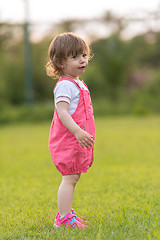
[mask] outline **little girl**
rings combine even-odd
[[[76,184],[80,177],[81,173],[87,172],[88,168],[92,165],[94,157],[94,150],[95,128],[92,105],[88,88],[83,81],[79,80],[79,76],[84,72],[87,67],[90,56],[90,51],[89,47],[84,40],[72,33],[64,33],[55,37],[51,43],[49,49],[49,61],[46,66],[47,73],[48,75],[59,79],[54,89],[55,110],[53,119],[50,130],[49,139],[49,147],[52,159],[57,169],[62,175],[62,182],[58,191],[58,205],[59,211],[55,220],[54,226],[59,227],[63,225],[71,227],[87,227],[84,221],[78,217],[72,208],[73,195]]]

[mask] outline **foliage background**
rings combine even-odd
[[[128,39],[124,38],[123,33],[126,27],[130,22],[125,18],[120,17],[108,12],[99,19],[87,21],[83,20],[65,20],[52,26],[47,34],[37,41],[31,40],[31,71],[33,82],[33,99],[32,104],[26,104],[26,79],[25,64],[26,60],[24,38],[24,30],[25,24],[18,24],[0,23],[0,69],[1,73],[0,80],[0,122],[3,123],[12,121],[29,120],[39,120],[50,119],[53,111],[53,96],[52,92],[56,81],[47,77],[45,69],[45,65],[48,60],[48,47],[51,41],[56,34],[67,31],[80,32],[86,31],[86,38],[90,45],[94,56],[89,65],[87,70],[82,77],[86,82],[91,92],[92,98],[94,104],[95,114],[99,115],[128,114],[159,114],[160,96],[159,92],[160,88],[160,72],[159,68],[160,58],[160,32],[155,30],[150,27],[144,32]],[[91,25],[102,26],[110,29],[110,34],[102,37],[94,32],[84,30]],[[140,20],[145,22],[145,19]]]

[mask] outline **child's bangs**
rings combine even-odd
[[[70,55],[74,56],[75,55],[79,55],[85,53],[88,55],[89,55],[89,50],[86,45],[84,41],[83,43],[82,41],[78,39],[73,39],[75,40],[71,43],[71,47],[70,50],[67,55],[70,56]]]

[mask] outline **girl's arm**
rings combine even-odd
[[[57,103],[57,112],[60,119],[64,126],[72,133],[73,133],[76,138],[82,147],[84,148],[84,146],[88,148],[93,145],[91,144],[94,143],[93,136],[87,132],[81,129],[75,122],[71,116],[68,111],[69,111],[69,103],[68,103],[64,101],[61,101]]]

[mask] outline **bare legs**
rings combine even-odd
[[[62,182],[59,188],[58,193],[58,205],[60,216],[62,217],[66,215],[71,211],[73,198],[75,186],[79,179],[81,174],[75,174],[73,175],[67,175],[62,177]]]

